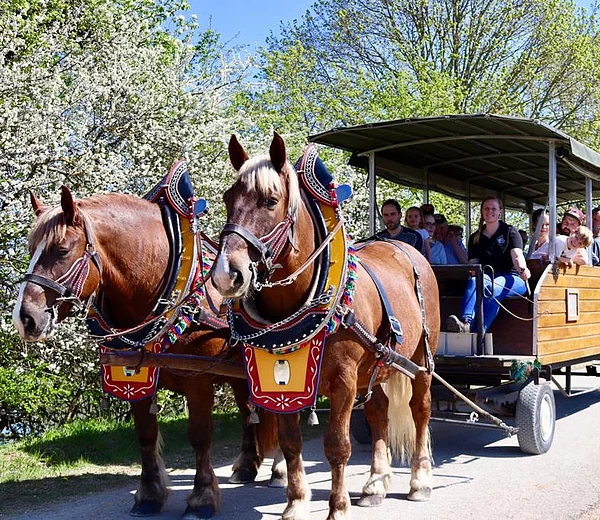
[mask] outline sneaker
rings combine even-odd
[[[446,321],[446,326],[447,330],[451,332],[470,333],[470,324],[465,322],[461,320],[455,315],[450,315]]]

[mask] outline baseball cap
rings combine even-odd
[[[568,215],[573,217],[577,219],[580,225],[584,223],[583,222],[585,217],[583,212],[577,208],[575,207],[569,207],[565,212],[563,216],[563,218]]]
[[[437,213],[433,215],[436,222],[437,223],[445,224],[447,221],[446,217],[442,214]]]

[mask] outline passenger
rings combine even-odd
[[[448,224],[447,220],[445,216],[441,214],[434,214],[434,218],[436,225],[436,230],[434,234],[434,239],[443,243],[446,239],[448,231]]]
[[[568,236],[572,234],[577,228],[585,223],[585,216],[582,211],[575,207],[570,207],[565,212],[559,226],[560,230],[560,235]],[[588,257],[589,257],[587,249],[579,248],[576,253],[571,259],[572,263],[583,265],[589,264]]]
[[[421,236],[423,241],[426,259],[430,260],[430,252],[429,235],[428,231],[424,229],[423,222],[423,216],[420,208],[416,206],[411,206],[406,210],[405,221],[405,226],[418,232]]]
[[[456,225],[449,225],[444,242],[444,245],[448,264],[468,264],[468,254],[466,249],[462,240],[463,234],[463,227]]]
[[[435,237],[436,223],[433,214],[429,214],[424,216],[424,222],[425,228],[428,232],[429,236],[429,241],[430,255],[429,260],[431,264],[442,265],[447,264],[446,254],[442,242],[435,240],[434,235]]]
[[[578,253],[582,248],[586,248],[592,245],[593,241],[593,235],[591,230],[585,226],[581,225],[567,237],[563,235],[556,237],[558,251],[558,244],[560,244],[562,251],[558,256],[558,260],[570,267],[580,259]],[[581,258],[587,261],[583,265],[588,264],[586,255]]]
[[[384,238],[399,240],[409,244],[423,254],[424,252],[424,247],[421,235],[417,232],[401,225],[402,212],[399,203],[394,199],[388,199],[383,203],[381,211],[385,227],[386,228],[375,235]]]
[[[531,276],[523,254],[521,237],[516,229],[500,220],[502,207],[500,199],[493,197],[488,197],[481,203],[481,217],[479,229],[469,237],[468,257],[470,263],[478,263],[492,267],[494,276],[492,293],[492,281],[488,273],[484,275],[484,296],[483,305],[484,333],[489,327],[499,312],[499,302],[511,294],[525,294],[527,287],[526,282]],[[462,300],[461,319],[454,315],[448,317],[446,324],[449,331],[470,333],[476,329],[475,322],[476,286],[475,277],[471,276],[467,283],[467,287]]]
[[[544,220],[541,225],[538,237],[529,256],[532,259],[539,259],[545,262],[548,261],[549,253],[548,247],[549,245],[549,213],[542,208],[537,208],[532,214],[532,230],[535,231],[542,213],[544,214]]]
[[[592,262],[594,266],[600,266],[600,206],[592,209],[592,230],[594,239],[592,246]]]
[[[582,211],[575,207],[569,207],[565,212],[559,227],[561,235],[569,236],[576,229],[581,225],[584,225],[585,216]]]
[[[434,215],[435,213],[435,209],[433,205],[429,203],[425,203],[420,206],[421,212],[424,218],[428,215]]]

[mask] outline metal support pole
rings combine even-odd
[[[484,321],[483,302],[483,292],[484,282],[483,269],[481,265],[474,265],[473,269],[475,273],[476,285],[476,303],[477,343],[477,355],[492,354],[492,352],[486,352],[485,349]]]
[[[593,210],[592,201],[592,194],[593,182],[591,178],[586,176],[585,178],[586,190],[586,216],[585,225],[590,229],[592,229],[592,208]],[[589,265],[593,265],[592,256],[592,247],[588,247],[587,252]]]
[[[368,163],[369,171],[368,173],[370,210],[369,213],[369,234],[372,235],[376,233],[377,209],[376,190],[375,167],[375,156],[374,152],[370,152],[368,158]]]
[[[549,161],[548,193],[550,226],[549,233],[549,260],[552,264],[555,260],[555,251],[556,225],[558,221],[556,204],[557,198],[556,192],[557,190],[557,170],[556,149],[556,145],[554,141],[550,141],[548,157]]]

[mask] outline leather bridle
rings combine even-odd
[[[87,310],[93,301],[93,291],[85,301],[81,301],[81,293],[89,275],[90,267],[90,260],[94,264],[98,271],[101,281],[103,272],[101,259],[96,249],[95,245],[94,234],[89,220],[80,209],[79,214],[82,218],[84,223],[83,227],[86,239],[86,244],[85,249],[81,257],[76,260],[67,272],[56,280],[37,274],[29,273],[24,276],[23,282],[28,283],[33,283],[54,292],[58,295],[56,303],[52,308],[53,312],[57,312],[59,306],[65,303],[69,303],[77,312]]]

